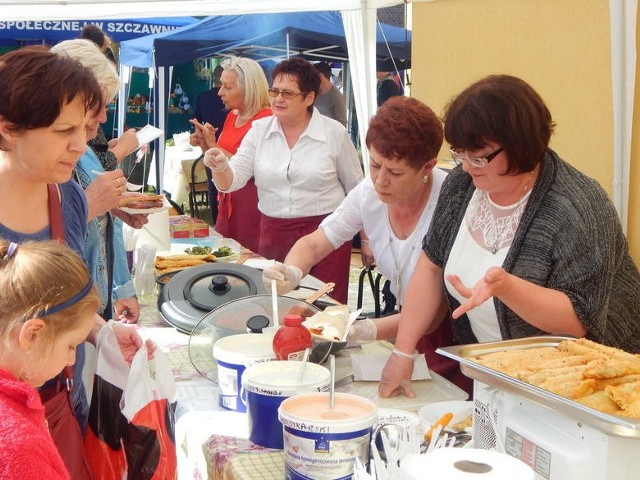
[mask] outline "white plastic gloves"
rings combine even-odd
[[[225,171],[229,165],[229,161],[227,157],[220,149],[216,148],[211,148],[205,152],[203,161],[205,165],[210,168],[212,172],[216,172],[217,173]]]
[[[268,267],[263,270],[263,282],[265,286],[269,285],[272,279],[276,281],[277,292],[279,295],[283,295],[291,291],[299,285],[303,276],[302,270],[296,266],[292,265],[286,265],[280,262],[275,262],[272,266]]]
[[[346,340],[349,342],[360,341],[372,341],[376,340],[377,334],[377,327],[374,321],[368,318],[364,318],[366,319],[357,320],[353,323],[348,332]]]

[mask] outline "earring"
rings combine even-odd
[[[431,178],[427,175],[425,175],[421,178],[421,182],[424,184],[428,184],[428,183],[430,179]]]

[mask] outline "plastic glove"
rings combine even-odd
[[[205,165],[211,169],[211,171],[217,173],[225,171],[228,167],[229,161],[227,157],[220,149],[216,148],[211,148],[205,152],[203,161]]]
[[[299,267],[292,265],[286,265],[280,262],[274,262],[273,266],[268,267],[263,270],[263,282],[270,292],[270,288],[271,280],[276,280],[277,294],[283,295],[289,292],[295,288],[300,284],[303,274]]]
[[[390,356],[383,370],[379,386],[379,396],[384,398],[397,396],[403,393],[408,397],[413,398],[416,396],[411,387],[411,381],[414,365],[414,358],[399,355],[394,351]]]
[[[368,318],[356,320],[350,328],[346,338],[347,342],[360,341],[372,341],[376,340],[377,334],[377,327],[374,321]]]

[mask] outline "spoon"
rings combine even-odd
[[[143,185],[134,184],[130,182],[126,181],[127,191],[138,191],[143,188]],[[95,170],[91,170],[91,173],[95,174],[100,176],[105,175],[106,172],[103,172]]]
[[[275,279],[271,279],[271,283],[272,305],[272,309],[273,325],[275,326],[280,324],[280,321],[278,313],[278,301],[277,284]]]
[[[311,349],[310,348],[306,348],[304,354],[301,367],[300,366],[300,371],[296,384],[296,386],[300,385],[303,379],[306,365],[308,361],[310,354]]]
[[[330,410],[333,411],[335,403],[335,355],[330,355],[330,394],[329,398],[330,402]]]

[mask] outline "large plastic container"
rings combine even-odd
[[[325,367],[311,363],[284,361],[271,362],[255,364],[247,367],[242,376],[243,396],[246,402],[249,430],[249,439],[255,444],[270,448],[283,449],[283,427],[278,418],[278,409],[281,403],[287,398],[297,394],[329,391],[330,382],[330,372]]]
[[[213,347],[213,355],[217,364],[217,376],[219,391],[219,405],[223,408],[236,411],[246,412],[246,407],[241,398],[241,378],[245,368],[254,364],[273,361],[275,357],[271,344],[272,337],[261,334],[239,334],[222,338],[216,341]]]
[[[368,465],[371,433],[377,418],[376,404],[366,398],[346,393],[335,393],[334,409],[330,409],[329,393],[311,393],[293,396],[283,401],[279,409],[279,418],[283,425],[284,432],[285,477],[289,480],[300,480],[307,479],[322,480],[353,479],[354,458],[359,458],[364,465]]]

